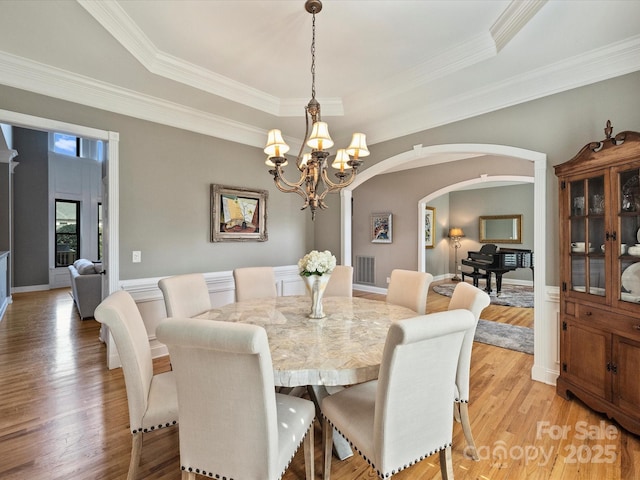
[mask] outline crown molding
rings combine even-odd
[[[130,17],[116,0],[105,0],[98,2],[90,0],[76,0],[80,5],[135,58],[150,72],[163,77],[276,116],[285,117],[299,116],[301,105],[306,105],[307,101],[296,99],[281,99],[188,62],[159,50]],[[495,56],[539,10],[548,0],[513,0],[488,31],[449,49],[411,69],[355,94],[348,100],[356,105],[367,104],[372,95],[376,98],[391,98],[482,61]],[[344,116],[343,102],[340,98],[320,99],[326,116]]]
[[[426,103],[422,108],[408,112],[400,117],[391,117],[367,126],[367,134],[370,145],[486,113],[521,103],[640,70],[640,34],[625,40],[530,72],[505,79],[488,87],[476,89],[453,97]],[[0,51],[0,84],[92,107],[260,148],[263,147],[266,130],[224,118],[220,116],[143,94]]]
[[[422,107],[408,112],[400,117],[388,118],[383,121],[367,126],[368,137],[372,139],[371,144],[389,140],[462,120],[583,86],[613,78],[640,70],[640,34],[625,40],[537,69],[501,80],[486,87],[476,89],[454,96],[429,102]]]
[[[166,125],[252,146],[263,147],[266,130],[238,122],[213,114],[123,88],[37,62],[19,57],[0,51],[0,83],[5,85],[88,106]]]
[[[274,115],[279,115],[281,100],[276,97],[223,76],[163,52],[158,49],[115,0],[103,0],[99,2],[91,0],[76,0],[80,5],[135,58],[150,72],[158,75],[259,110]]]
[[[513,0],[490,28],[490,33],[495,43],[496,49],[499,53],[506,45],[535,15],[547,2],[547,0]]]

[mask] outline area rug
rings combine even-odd
[[[474,340],[478,342],[529,354],[534,354],[534,340],[533,329],[525,327],[512,325],[480,319],[477,326]]]
[[[531,286],[503,284],[501,291],[500,296],[496,296],[495,285],[493,285],[494,290],[490,294],[491,304],[498,305],[516,307],[533,308],[534,304],[534,292]],[[433,291],[439,294],[451,297],[457,283],[447,283],[433,286]]]

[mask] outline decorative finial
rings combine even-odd
[[[612,134],[613,129],[610,120],[607,120],[606,127],[604,130],[606,137],[606,139],[610,139]]]

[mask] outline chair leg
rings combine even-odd
[[[323,448],[324,452],[323,471],[323,480],[330,480],[330,474],[331,466],[333,443],[333,428],[325,417],[323,420],[323,426],[322,430],[323,434]]]
[[[138,468],[140,462],[143,440],[143,432],[138,432],[133,434],[132,439],[132,446],[130,462],[127,480],[136,480]]]
[[[441,469],[441,475],[443,480],[453,480],[454,478],[452,462],[452,457],[451,446],[449,446],[439,452],[440,463]]]
[[[182,473],[181,480],[195,480],[196,478],[196,474],[193,472],[182,471]]]
[[[472,458],[478,462],[479,458],[474,441],[471,430],[469,414],[468,407],[468,403],[459,403],[461,422],[464,434],[467,444],[467,448],[465,453],[470,453]]]
[[[454,402],[454,420],[459,423],[461,422],[460,411],[460,402]]]
[[[314,480],[315,476],[315,463],[314,446],[314,427],[313,423],[312,423],[305,437],[303,447],[304,451],[306,480]]]

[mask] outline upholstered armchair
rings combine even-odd
[[[391,274],[390,281],[386,297],[386,301],[393,304],[404,306],[413,310],[422,315],[426,313],[426,306],[428,293],[430,284],[433,280],[433,276],[429,273],[398,269],[394,269]]]
[[[211,301],[208,289],[204,275],[200,273],[177,275],[159,280],[158,285],[163,294],[167,316],[170,317],[194,317],[211,309]]]
[[[455,419],[461,423],[467,444],[468,452],[474,460],[479,460],[474,440],[472,435],[468,408],[470,395],[469,389],[471,356],[476,327],[482,311],[490,304],[490,297],[486,292],[465,282],[461,282],[456,285],[449,304],[448,310],[463,309],[469,310],[474,315],[475,323],[465,334],[460,353],[456,375],[455,408]]]
[[[214,478],[280,480],[299,447],[304,442],[306,480],[314,479],[313,428],[315,408],[312,402],[298,397],[278,394],[274,390],[273,369],[266,331],[262,327],[248,324],[197,319],[170,319],[162,321],[156,330],[158,339],[168,346],[177,381],[180,421],[179,436],[182,479],[193,480],[198,475]]]
[[[330,480],[332,445],[332,427],[337,430],[371,466],[380,478],[386,479],[439,451],[442,479],[453,479],[453,469],[451,451],[453,416],[451,402],[460,350],[465,333],[475,324],[473,314],[467,310],[452,310],[403,320],[392,324],[387,336],[378,380],[352,386],[323,399],[321,408],[323,417],[324,480]]]

